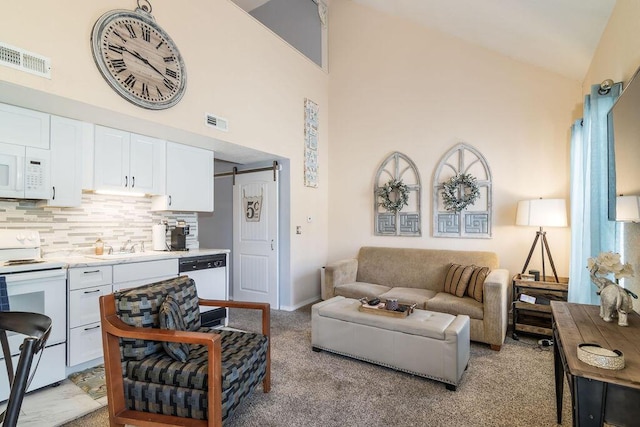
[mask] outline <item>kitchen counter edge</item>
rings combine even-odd
[[[105,265],[113,265],[170,259],[219,254],[224,253],[230,253],[230,249],[204,249],[192,249],[188,251],[180,251],[152,252],[144,253],[144,255],[138,254],[125,258],[110,258],[107,256],[103,259],[94,258],[93,256],[81,255],[76,256],[56,257],[47,258],[48,260],[62,262],[66,264],[66,268],[78,268]]]

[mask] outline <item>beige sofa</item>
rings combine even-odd
[[[361,247],[357,258],[338,261],[325,266],[325,274],[321,298],[325,300],[337,296],[343,296],[347,298],[378,297],[383,300],[394,297],[402,304],[417,304],[417,308],[456,315],[461,314],[470,316],[470,340],[489,344],[493,350],[500,350],[505,338],[508,321],[510,278],[508,270],[499,268],[498,255],[492,252],[374,247]],[[459,297],[444,291],[444,284],[447,273],[452,263],[456,264],[489,267],[490,272],[484,281],[482,303],[467,295]]]

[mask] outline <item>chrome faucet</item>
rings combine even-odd
[[[120,249],[120,252],[126,252],[127,250],[127,245],[128,245],[133,242],[129,238],[122,246]],[[132,253],[133,251],[133,245],[130,250]]]
[[[139,246],[140,248],[139,252],[145,252],[144,240],[139,243],[136,243],[131,246],[131,248],[130,252],[134,253],[136,252],[135,248],[137,247],[135,246]]]

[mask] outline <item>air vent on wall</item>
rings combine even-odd
[[[41,55],[29,52],[23,49],[12,46],[2,42],[0,42],[0,64],[51,79],[51,60]]]
[[[206,123],[207,125],[215,128],[222,131],[228,131],[228,120],[221,117],[210,114],[206,114]]]

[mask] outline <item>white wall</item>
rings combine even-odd
[[[515,273],[521,270],[535,235],[536,228],[514,226],[517,200],[541,197],[569,199],[569,128],[581,101],[580,83],[419,26],[346,0],[333,0],[330,9],[330,78],[329,93],[331,118],[329,164],[330,189],[329,202],[329,261],[355,256],[361,245],[488,250],[499,253],[502,266]],[[493,174],[493,237],[488,239],[431,238],[432,198],[432,177],[437,164],[446,151],[459,142],[471,144],[485,156]],[[393,151],[399,151],[409,156],[419,168],[422,180],[422,238],[373,236],[373,180],[380,163]],[[559,275],[567,276],[569,265],[569,228],[548,230],[548,238]],[[528,268],[540,268],[539,246]]]
[[[622,82],[626,85],[640,65],[640,40],[637,29],[640,18],[640,3],[636,0],[617,0],[616,4],[601,38],[588,71],[585,76],[582,87],[582,92],[586,94],[590,93],[590,85],[599,84],[606,79],[612,79],[616,82]]]
[[[178,142],[214,148],[216,141],[224,141],[291,160],[291,220],[302,223],[311,208],[316,218],[312,232],[302,237],[291,238],[290,301],[283,301],[284,305],[293,306],[319,293],[319,279],[315,273],[326,260],[328,180],[325,167],[328,155],[328,75],[317,66],[228,0],[153,1],[153,14],[157,21],[173,38],[185,59],[188,77],[187,92],[179,104],[165,111],[151,111],[136,107],[124,100],[107,85],[97,70],[91,55],[90,38],[93,25],[104,12],[114,9],[134,9],[135,1],[92,2],[79,0],[63,0],[54,2],[38,2],[37,6],[23,2],[4,2],[0,16],[0,41],[52,58],[52,76],[50,80],[0,66],[0,102],[11,101],[27,107],[58,112],[62,105],[75,117],[101,124],[141,132],[141,123],[153,136],[166,137],[171,134],[191,136]],[[321,163],[320,186],[315,190],[303,186],[303,104],[305,96],[320,105],[319,154]],[[204,113],[217,114],[229,120],[229,133],[224,133],[204,125]]]

